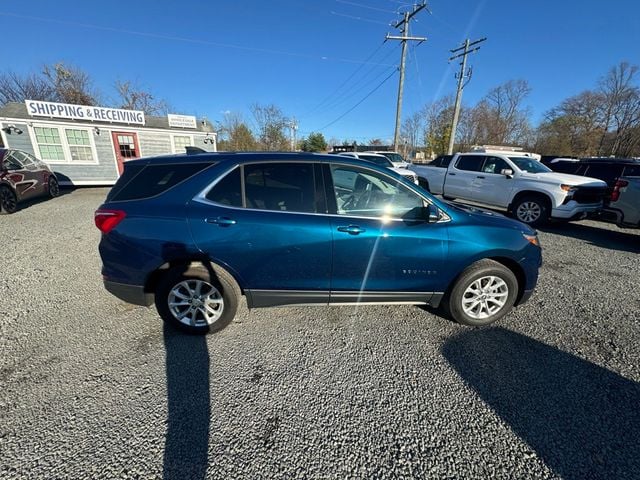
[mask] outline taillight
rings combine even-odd
[[[623,188],[627,187],[629,182],[625,180],[617,180],[614,186],[613,193],[612,191],[611,197],[611,201],[614,202],[618,200],[620,196],[620,194]]]
[[[121,210],[114,210],[100,209],[95,212],[94,217],[95,224],[98,229],[104,234],[108,234],[114,228],[126,217],[126,213]]]

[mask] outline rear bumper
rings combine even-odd
[[[104,282],[105,289],[118,298],[128,303],[144,306],[150,306],[153,302],[154,299],[152,294],[145,292],[143,286],[124,284],[110,281],[105,279]]]

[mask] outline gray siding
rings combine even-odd
[[[31,154],[37,157],[37,152],[34,152],[30,139],[29,134],[28,126],[25,122],[24,124],[16,122],[2,122],[3,128],[10,124],[13,125],[22,130],[23,134],[17,134],[14,132],[10,134],[4,134],[7,141],[6,148],[12,148],[22,150]]]
[[[141,155],[145,157],[172,153],[171,133],[162,133],[139,131],[138,134],[138,139]]]

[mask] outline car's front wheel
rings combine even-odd
[[[542,225],[548,221],[549,217],[549,209],[545,200],[540,196],[525,196],[516,201],[512,207],[512,211],[517,220],[535,227]]]
[[[197,265],[188,267],[174,267],[161,279],[156,289],[155,298],[156,307],[163,320],[188,333],[203,334],[216,332],[227,326],[235,316],[239,301],[240,291],[232,277],[226,272],[213,266]]]
[[[6,186],[0,186],[0,211],[3,211],[9,214],[15,213],[17,209],[17,197],[14,191],[10,188]]]
[[[503,265],[492,260],[482,260],[470,266],[460,275],[451,289],[443,300],[441,305],[445,313],[458,323],[471,326],[482,326],[490,324],[505,316],[513,308],[518,292],[518,282],[513,272]]]

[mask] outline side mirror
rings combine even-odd
[[[512,178],[513,176],[513,170],[511,169],[502,169],[500,173],[505,176],[509,178]]]
[[[422,215],[423,219],[429,223],[437,223],[440,219],[440,212],[438,208],[431,204],[423,208]]]

